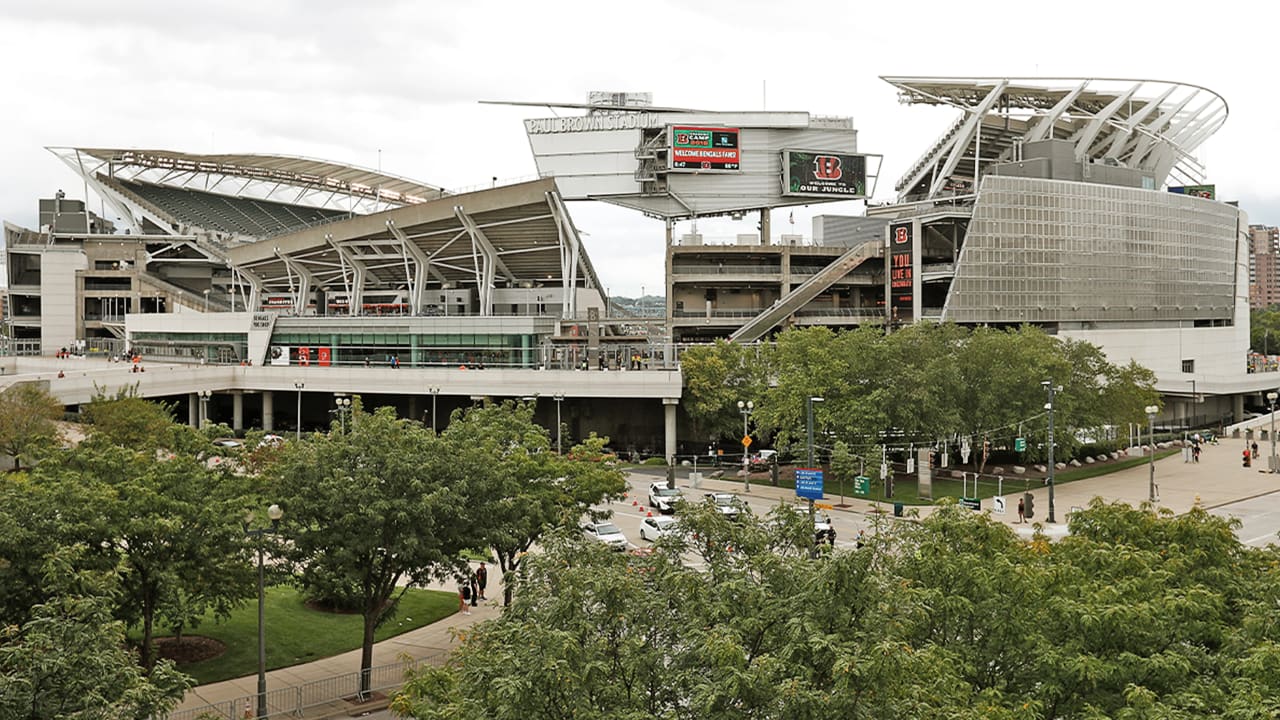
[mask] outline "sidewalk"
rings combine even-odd
[[[1242,467],[1242,454],[1247,442],[1242,431],[1240,439],[1223,438],[1218,445],[1203,444],[1200,463],[1183,462],[1181,452],[1155,461],[1156,504],[1179,514],[1187,512],[1197,503],[1208,509],[1280,490],[1280,476],[1266,472],[1271,441],[1258,440],[1260,457],[1248,468]],[[1054,485],[1055,523],[1048,523],[1049,490],[1040,479],[1031,479],[1029,491],[1034,495],[1036,516],[1020,527],[1015,506],[1028,481],[1018,476],[1006,476],[1005,481],[1009,511],[1003,515],[992,513],[992,518],[1028,533],[1032,532],[1033,523],[1040,523],[1050,536],[1065,534],[1068,513],[1074,508],[1086,506],[1095,496],[1136,506],[1148,500],[1150,464],[1143,464],[1101,476]],[[767,478],[752,478],[750,493],[743,493],[743,482],[729,471],[719,480],[703,478],[700,489],[794,502],[796,497],[792,489],[771,486]],[[845,496],[848,507],[834,510],[857,513],[892,512],[892,504],[872,501],[854,496]],[[933,506],[907,506],[906,510],[927,517],[933,510]],[[1259,418],[1250,426],[1267,430],[1267,418]],[[679,485],[688,486],[687,471],[677,475]],[[823,502],[836,503],[839,497],[828,493]],[[983,501],[983,512],[988,511],[990,501]]]
[[[455,631],[464,630],[476,622],[497,617],[501,611],[502,594],[501,571],[496,565],[490,565],[488,599],[471,609],[470,616],[456,613],[436,622],[374,644],[372,667],[400,662],[405,657],[439,663],[456,647]],[[360,648],[343,654],[267,672],[268,690],[328,679],[341,674],[358,672],[360,668]],[[217,704],[225,705],[230,701],[243,701],[255,698],[258,678],[254,675],[198,686],[189,690],[174,712]],[[435,583],[427,588],[456,593],[456,585],[452,583]],[[266,633],[270,643],[270,618],[267,618]],[[310,717],[323,717],[328,715],[321,713]],[[377,709],[371,705],[361,709]]]

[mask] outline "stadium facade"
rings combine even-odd
[[[1155,370],[1169,420],[1205,422],[1241,416],[1246,401],[1273,386],[1273,379],[1246,371],[1250,261],[1247,217],[1215,196],[1192,152],[1226,120],[1226,102],[1203,87],[1161,82],[990,78],[887,78],[905,103],[951,106],[958,114],[896,184],[897,198],[858,217],[818,216],[811,237],[771,232],[771,214],[779,208],[870,197],[879,173],[879,156],[860,153],[853,121],[794,112],[721,112],[653,107],[646,98],[583,105],[586,115],[525,121],[540,180],[460,192],[360,168],[303,158],[90,148],[52,148],[99,198],[102,212],[60,194],[41,201],[37,230],[6,224],[11,347],[50,354],[70,345],[141,350],[147,357],[233,367],[214,401],[241,425],[277,426],[299,421],[271,395],[296,390],[301,417],[326,406],[325,394],[363,393],[412,417],[436,417],[481,397],[543,397],[543,419],[579,437],[591,428],[614,436],[620,446],[675,453],[679,346],[721,337],[751,343],[789,326],[951,321],[971,325],[1039,325],[1054,334],[1096,342],[1115,361],[1135,360]],[[665,221],[667,311],[663,317],[633,317],[609,305],[568,209],[573,201],[606,201]],[[748,218],[756,225],[724,244],[676,231],[677,223],[705,217]],[[198,421],[196,394],[178,396]]]

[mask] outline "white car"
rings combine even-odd
[[[675,513],[676,503],[682,499],[682,494],[678,489],[671,487],[665,482],[655,482],[650,485],[648,502],[649,506],[663,513]]]
[[[659,515],[660,516],[646,517],[642,522],[640,528],[640,537],[647,541],[652,542],[670,532],[676,523],[675,519],[667,516]]]
[[[727,518],[731,520],[737,520],[740,515],[742,507],[742,501],[735,495],[728,493],[707,493],[705,498],[713,502],[719,512]]]
[[[605,544],[612,549],[621,551],[627,549],[629,543],[618,527],[612,523],[590,523],[583,526],[586,536]]]

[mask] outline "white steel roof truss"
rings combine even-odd
[[[1117,113],[1132,97],[1141,86],[1141,82],[1132,86],[1125,92],[1114,99],[1101,111],[1094,116],[1085,127],[1076,141],[1075,154],[1077,160],[1084,160],[1089,157],[1088,153],[1098,135]]]
[[[304,315],[307,297],[314,283],[314,279],[306,268],[292,260],[287,255],[279,254],[280,259],[284,262],[289,278],[289,287],[294,296],[295,311],[297,315]],[[299,278],[295,285],[294,278],[295,273]]]
[[[471,242],[473,264],[478,285],[480,312],[481,316],[492,316],[493,292],[496,274],[500,271],[507,280],[513,284],[517,280],[497,254],[496,250],[485,234],[461,206],[454,206],[454,213],[470,236]]]
[[[576,291],[580,249],[580,240],[563,208],[558,205],[551,193],[547,193],[547,200],[558,230],[558,246],[560,253],[562,296],[562,318],[570,318],[576,316]]]
[[[409,295],[411,314],[416,315],[420,313],[422,297],[425,286],[425,280],[430,271],[430,262],[423,254],[420,248],[410,240],[401,229],[397,227],[393,220],[386,220],[386,226],[391,233],[400,243],[401,254]],[[408,264],[411,259],[414,265],[411,273]]]
[[[1051,135],[1053,127],[1067,109],[1071,107],[1078,97],[1087,87],[1089,81],[1085,81],[1058,101],[1047,113],[1043,115],[1037,123],[1025,137],[1025,142],[1033,142],[1044,139]]]
[[[928,197],[936,197],[955,168],[980,127],[981,120],[994,105],[1009,83],[1002,79],[977,106],[965,110],[970,113],[962,130],[953,137],[950,145],[951,149],[945,162],[933,178]]]
[[[1145,119],[1161,106],[1172,94],[1177,86],[1171,86],[1160,97],[1147,101],[1145,105],[1135,113],[1131,114],[1120,130],[1114,134],[1109,147],[1105,152],[1105,156],[1120,159],[1122,151],[1137,129]]]

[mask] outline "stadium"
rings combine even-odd
[[[238,428],[319,425],[337,397],[354,393],[431,423],[480,398],[540,397],[540,419],[577,437],[596,429],[619,445],[669,457],[677,452],[680,349],[717,338],[756,343],[787,327],[950,321],[970,325],[1039,325],[1052,333],[1095,342],[1116,362],[1134,359],[1156,371],[1168,422],[1201,424],[1241,418],[1247,400],[1272,387],[1269,378],[1248,374],[1248,222],[1242,210],[1217,198],[1193,152],[1227,120],[1226,101],[1204,87],[1153,81],[886,77],[904,103],[954,108],[956,117],[897,182],[894,202],[869,204],[863,216],[818,215],[810,235],[772,232],[772,213],[790,207],[873,197],[881,157],[860,152],[853,121],[801,112],[727,112],[657,107],[643,94],[594,94],[587,103],[528,103],[586,113],[525,121],[538,180],[455,190],[335,162],[277,155],[214,155],[116,148],[49,148],[83,183],[85,198],[40,198],[38,228],[5,224],[9,354],[53,355],[66,348],[114,355],[132,349],[147,358],[191,364],[180,383],[147,376],[142,391],[179,402],[194,424],[211,415]],[[574,202],[608,202],[665,222],[666,308],[662,316],[639,317],[609,303],[569,210]],[[704,237],[696,228],[699,218],[751,223],[727,241]],[[87,400],[86,389],[61,388],[68,405]],[[296,409],[275,401],[280,393],[296,394]]]

